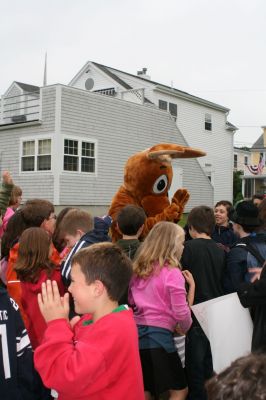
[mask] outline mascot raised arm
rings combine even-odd
[[[189,198],[189,192],[185,189],[178,189],[170,201],[168,197],[168,192],[172,183],[173,172],[171,162],[173,158],[189,158],[200,157],[206,155],[203,151],[180,145],[163,143],[154,146],[141,152],[137,153],[129,158],[124,169],[124,182],[113,198],[108,214],[112,217],[113,221],[111,229],[113,241],[117,241],[121,236],[116,228],[116,217],[119,211],[125,206],[131,204],[142,207],[147,216],[144,227],[142,237],[145,237],[152,227],[159,221],[167,221],[178,222],[182,215],[185,206]]]

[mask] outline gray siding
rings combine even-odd
[[[0,167],[1,171],[7,169],[12,173],[15,183],[21,187],[23,191],[23,202],[30,198],[45,198],[53,202],[53,176],[52,171],[44,173],[34,172],[20,173],[20,142],[21,138],[34,137],[38,138],[44,135],[54,135],[55,117],[55,87],[48,87],[43,90],[43,94],[41,98],[42,104],[42,117],[43,123],[40,125],[14,127],[11,129],[0,130]]]
[[[87,92],[72,88],[62,87],[61,114],[61,135],[94,139],[98,140],[97,176],[62,172],[60,179],[60,204],[97,205],[109,205],[112,198],[123,181],[123,168],[128,157],[135,153],[158,143],[163,142],[186,144],[184,139],[172,118],[166,113],[158,109],[144,106]],[[195,205],[204,204],[213,205],[213,189],[201,168],[197,160],[180,160],[176,163],[184,168],[183,180],[184,186],[188,188],[191,193],[191,198],[187,210]]]

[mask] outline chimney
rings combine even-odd
[[[143,67],[141,71],[137,71],[137,75],[142,78],[149,80],[151,79],[151,77],[145,73],[147,73],[147,68]]]

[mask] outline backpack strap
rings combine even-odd
[[[249,243],[248,242],[246,243],[240,242],[235,244],[234,247],[240,247],[244,249],[248,252],[249,252],[258,260],[262,267],[264,265],[265,261],[265,260],[261,255],[257,249]]]

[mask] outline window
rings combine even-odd
[[[21,167],[21,172],[38,171],[51,171],[51,139],[32,139],[30,140],[24,140],[22,143]]]
[[[159,108],[163,110],[167,110],[167,102],[163,100],[159,100]]]
[[[244,156],[244,165],[248,165],[248,156]]]
[[[51,139],[44,139],[42,140],[38,140],[38,146],[37,165],[37,169],[38,171],[42,171],[51,170]]]
[[[171,103],[169,103],[169,111],[172,116],[176,118],[177,118],[177,104]]]
[[[88,142],[79,140],[65,139],[64,142],[64,171],[84,172],[89,173],[95,173],[95,142]]]
[[[211,115],[209,114],[205,114],[205,130],[212,131],[212,122]]]
[[[237,168],[238,164],[238,158],[237,154],[234,154],[234,168]]]

